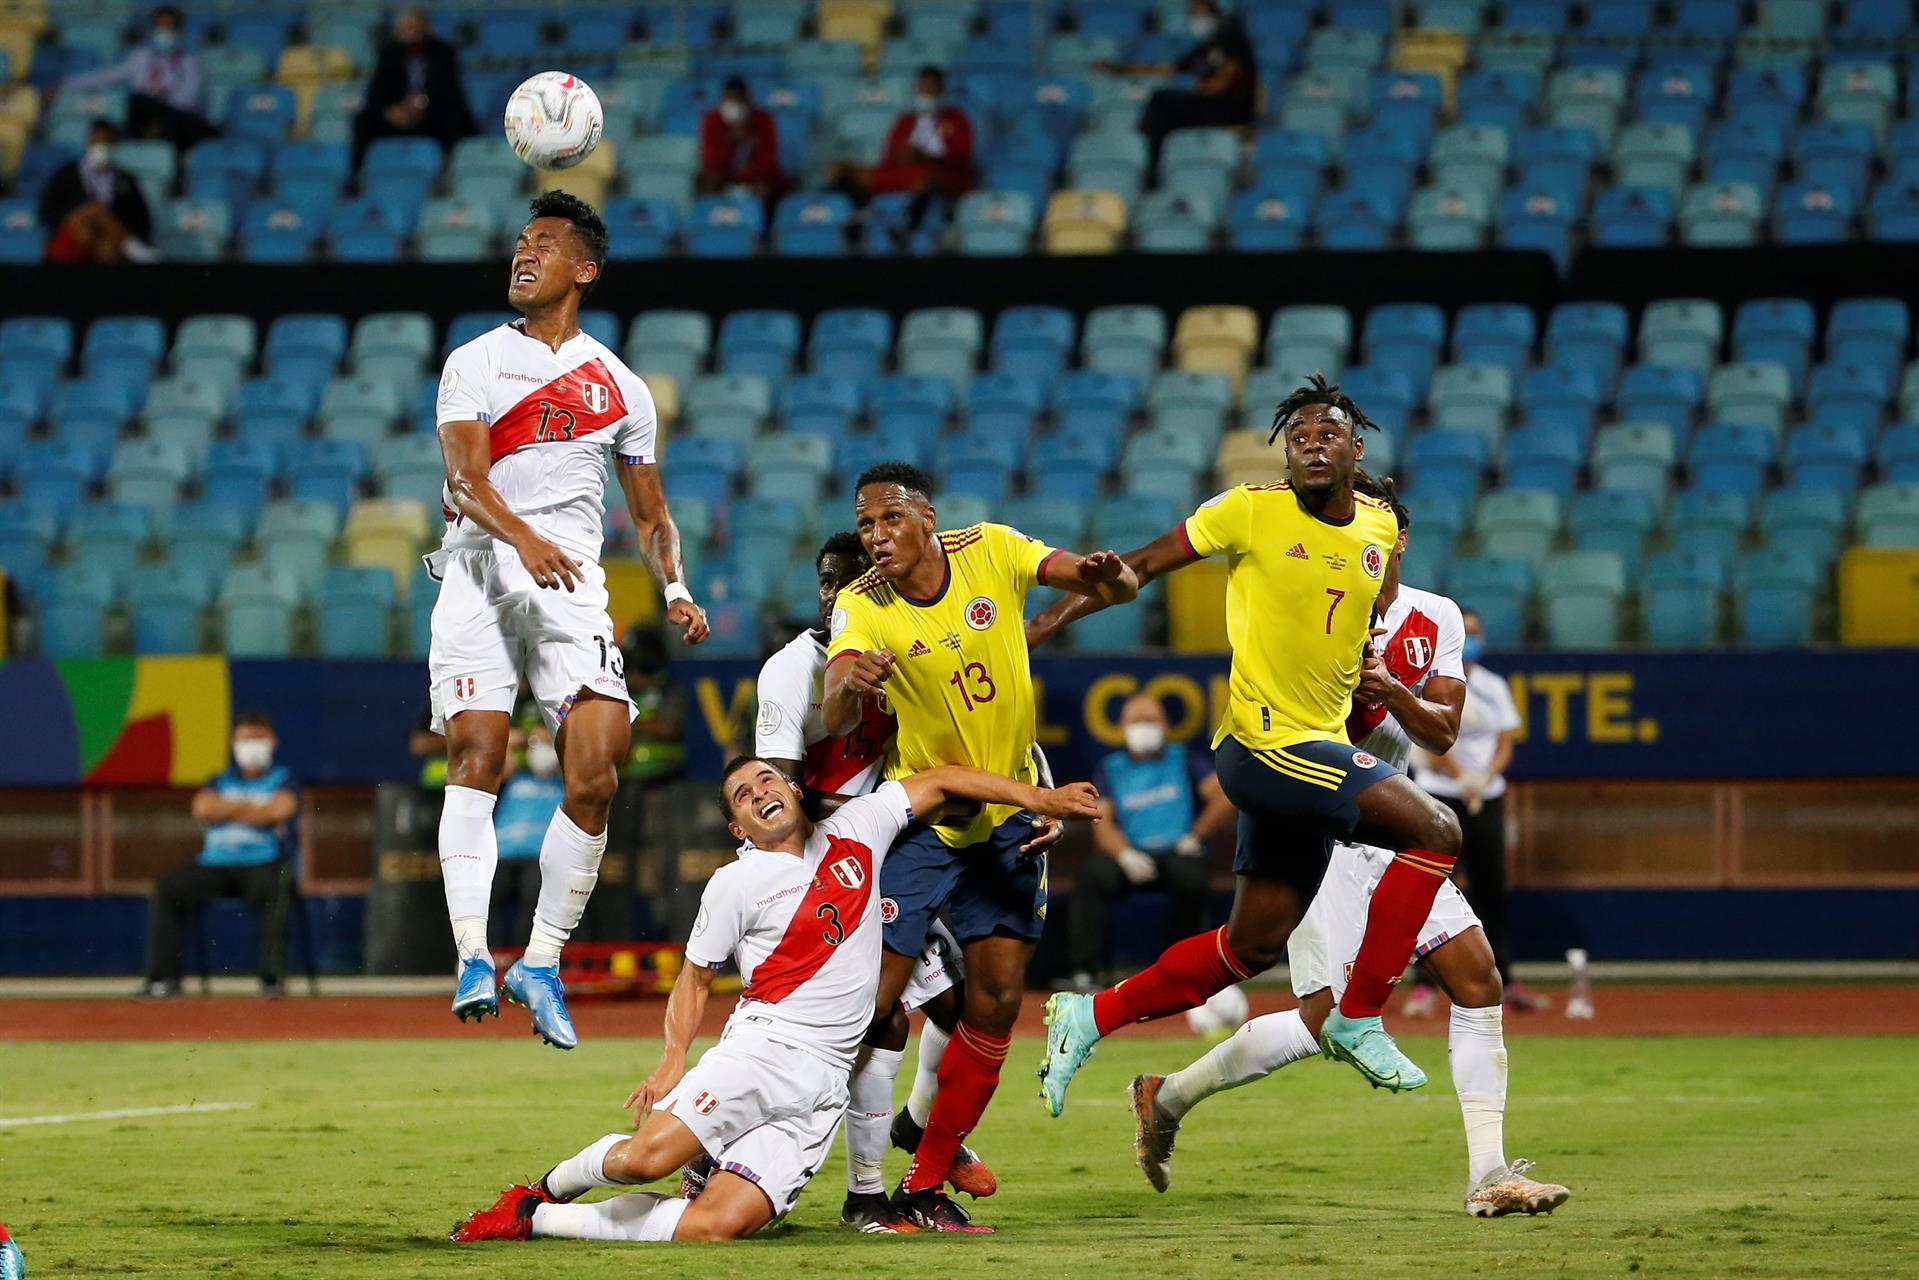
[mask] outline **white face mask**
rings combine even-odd
[[[747,104],[736,100],[729,99],[722,101],[718,109],[722,120],[729,125],[737,125],[744,121],[748,114]]]
[[[112,154],[111,144],[102,141],[88,144],[84,154],[84,162],[87,167],[98,170],[105,169],[110,165]]]
[[[536,776],[544,778],[552,776],[558,769],[558,759],[556,749],[551,743],[537,740],[529,743],[526,749],[526,759],[529,770]]]
[[[1211,38],[1216,32],[1218,25],[1218,20],[1214,17],[1207,15],[1195,15],[1189,19],[1189,32],[1194,40],[1203,41]]]
[[[252,773],[262,772],[271,765],[275,746],[270,740],[258,739],[237,740],[233,745],[233,754],[235,762],[242,771]]]
[[[917,110],[922,113],[929,113],[934,111],[939,107],[941,99],[937,95],[919,94],[915,98],[915,105]]]
[[[1129,753],[1137,757],[1144,757],[1156,754],[1164,746],[1165,732],[1163,726],[1150,722],[1134,722],[1123,725],[1123,734],[1126,747]]]

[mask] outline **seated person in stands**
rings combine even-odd
[[[97,119],[91,125],[87,146],[82,157],[52,170],[38,203],[38,220],[47,233],[46,259],[58,263],[142,261],[151,260],[151,212],[135,177],[113,163],[113,150],[120,133],[111,120]]]
[[[268,716],[253,710],[236,717],[232,740],[232,765],[195,794],[191,810],[194,820],[207,828],[203,847],[194,862],[158,878],[150,896],[146,980],[141,995],[163,998],[180,994],[180,943],[189,920],[217,898],[240,898],[257,915],[260,943],[260,983],[262,995],[283,995],[287,915],[292,889],[295,819],[300,805],[297,786],[287,767],[273,763],[277,739]]]
[[[1167,715],[1158,697],[1137,693],[1123,705],[1120,724],[1126,747],[1103,758],[1093,778],[1104,820],[1092,826],[1095,851],[1076,873],[1071,903],[1068,956],[1076,988],[1097,988],[1097,976],[1105,967],[1112,900],[1136,889],[1161,889],[1169,898],[1168,938],[1193,936],[1205,926],[1210,888],[1209,850],[1212,838],[1235,822],[1236,814],[1204,755],[1167,741]]]
[[[703,115],[700,127],[701,155],[695,190],[702,195],[718,194],[742,187],[761,200],[775,199],[791,186],[779,165],[777,125],[771,113],[753,103],[745,80],[737,75],[725,81],[721,101]]]
[[[360,111],[355,119],[353,165],[357,172],[372,141],[387,137],[429,137],[446,149],[459,140],[478,132],[461,80],[458,53],[450,43],[432,34],[429,18],[423,9],[409,7],[398,10],[393,21],[393,38],[382,47]]]
[[[129,93],[125,126],[130,137],[166,139],[182,152],[219,131],[207,120],[209,78],[202,58],[185,47],[184,19],[181,9],[170,4],[154,9],[149,37],[117,63],[65,79],[61,89],[79,91],[124,84]]]
[[[506,766],[508,774],[500,792],[494,814],[498,860],[491,897],[491,929],[496,947],[516,945],[510,940],[529,937],[541,883],[540,854],[545,835],[565,794],[552,732],[537,718],[529,728],[512,730]]]
[[[1196,43],[1173,64],[1095,63],[1093,70],[1122,74],[1168,76],[1177,74],[1195,77],[1192,88],[1161,88],[1148,99],[1138,125],[1148,144],[1150,162],[1156,171],[1166,135],[1180,128],[1242,126],[1253,124],[1257,109],[1258,84],[1256,66],[1250,42],[1238,20],[1223,13],[1219,0],[1193,0],[1189,9],[1189,30]]]
[[[896,119],[890,129],[879,166],[868,167],[845,161],[834,163],[830,185],[862,202],[873,195],[903,192],[916,196],[909,209],[908,226],[917,228],[935,197],[953,201],[974,188],[973,127],[964,110],[946,100],[945,75],[940,68],[928,65],[919,69],[913,106]]]

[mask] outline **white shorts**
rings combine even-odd
[[[1287,943],[1289,969],[1294,993],[1301,998],[1330,987],[1336,1000],[1343,995],[1364,933],[1371,897],[1392,858],[1391,852],[1375,847],[1335,843],[1322,885]],[[1450,939],[1481,923],[1456,885],[1449,879],[1442,884],[1432,909],[1417,936],[1415,955],[1422,958]]]
[[[790,1211],[805,1185],[824,1163],[848,1105],[847,1069],[785,1043],[758,1036],[732,1033],[706,1052],[657,1106],[684,1122],[721,1169],[752,1181],[770,1199],[776,1218]]]
[[[627,703],[630,716],[637,714],[625,684],[622,659],[611,624],[603,567],[591,560],[582,565],[584,578],[573,590],[539,588],[512,548],[496,546],[493,550],[472,549],[436,552],[427,561],[442,580],[431,620],[429,667],[433,730],[443,733],[446,721],[466,709],[511,712],[524,676],[548,726],[556,731],[582,689]]]
[[[964,975],[964,965],[960,946],[945,925],[935,919],[929,927],[926,946],[918,958],[901,999],[902,1008],[909,1013],[921,1008],[936,997],[951,989]]]

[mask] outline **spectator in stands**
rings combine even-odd
[[[184,22],[181,10],[171,4],[154,9],[149,37],[118,63],[66,79],[60,87],[77,91],[124,84],[129,91],[126,133],[137,138],[165,138],[183,151],[217,132],[206,116],[209,84],[203,60],[184,46]]]
[[[1257,108],[1257,71],[1251,44],[1239,20],[1222,12],[1219,0],[1194,0],[1189,8],[1189,30],[1196,43],[1174,63],[1147,64],[1106,62],[1094,63],[1094,69],[1121,74],[1168,76],[1176,74],[1192,76],[1196,81],[1190,89],[1161,88],[1148,99],[1138,125],[1148,144],[1151,164],[1156,168],[1166,135],[1175,130],[1196,127],[1243,126],[1253,123]]]
[[[48,234],[46,259],[56,263],[142,261],[151,260],[151,214],[136,179],[113,163],[113,149],[120,131],[111,120],[95,119],[82,157],[52,171],[41,194],[37,217]]]
[[[940,68],[929,65],[918,70],[914,106],[896,119],[890,129],[879,166],[867,167],[846,161],[836,162],[831,171],[831,185],[862,202],[872,195],[905,192],[916,196],[909,208],[908,227],[917,228],[936,197],[954,202],[975,186],[972,124],[962,108],[946,100],[945,75]]]
[[[539,859],[543,839],[565,793],[553,737],[545,724],[536,719],[528,728],[512,730],[506,777],[494,813],[499,864],[493,883],[490,913],[497,946],[512,945],[510,940],[529,937],[541,882]]]
[[[628,759],[622,773],[623,779],[647,786],[662,784],[683,775],[685,758],[684,741],[685,707],[683,695],[666,675],[667,653],[665,641],[656,629],[636,625],[628,631],[622,649],[626,682],[636,710]]]
[[[1467,691],[1457,738],[1451,751],[1440,757],[1415,749],[1415,781],[1457,813],[1462,827],[1462,847],[1458,867],[1463,890],[1480,919],[1505,988],[1505,1004],[1521,1011],[1542,1007],[1545,999],[1515,981],[1511,973],[1505,912],[1506,888],[1504,798],[1507,786],[1504,773],[1512,760],[1516,731],[1522,724],[1506,680],[1478,662],[1485,645],[1482,620],[1471,610],[1462,611],[1466,638],[1462,655],[1466,671]],[[1431,1011],[1432,994],[1422,981],[1407,1010],[1414,1015]]]
[[[478,131],[461,82],[457,52],[451,44],[432,34],[429,18],[424,9],[402,7],[394,17],[393,38],[382,47],[362,107],[355,120],[353,166],[357,172],[369,144],[386,137],[427,137],[447,148]]]
[[[257,916],[260,942],[260,981],[262,995],[283,995],[287,912],[292,894],[295,819],[299,805],[297,786],[288,769],[273,762],[277,741],[270,719],[254,710],[237,716],[232,737],[232,765],[195,794],[191,810],[194,820],[207,828],[203,847],[193,863],[158,878],[150,896],[145,996],[163,997],[180,994],[180,942],[189,920],[210,902],[221,897],[240,897]]]
[[[1077,872],[1072,897],[1069,946],[1074,985],[1081,990],[1098,986],[1097,975],[1105,968],[1109,907],[1114,898],[1139,888],[1161,888],[1170,899],[1169,938],[1197,935],[1204,925],[1210,888],[1210,839],[1233,822],[1236,814],[1205,757],[1167,739],[1167,717],[1159,698],[1137,693],[1123,705],[1120,722],[1126,749],[1106,755],[1094,774],[1104,820],[1093,825],[1094,852]]]
[[[777,125],[771,113],[753,103],[744,79],[736,75],[725,81],[721,101],[700,120],[701,166],[695,189],[702,195],[718,194],[733,188],[744,188],[763,201],[775,200],[791,186],[779,165]]]

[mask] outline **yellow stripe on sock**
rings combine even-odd
[[[1410,867],[1440,879],[1446,879],[1449,873],[1436,868],[1430,865],[1413,860],[1400,855],[1396,860]]]
[[[1226,942],[1226,927],[1222,926],[1215,932],[1216,942],[1222,960],[1230,971],[1238,975],[1241,980],[1250,979],[1254,974],[1242,968]]]

